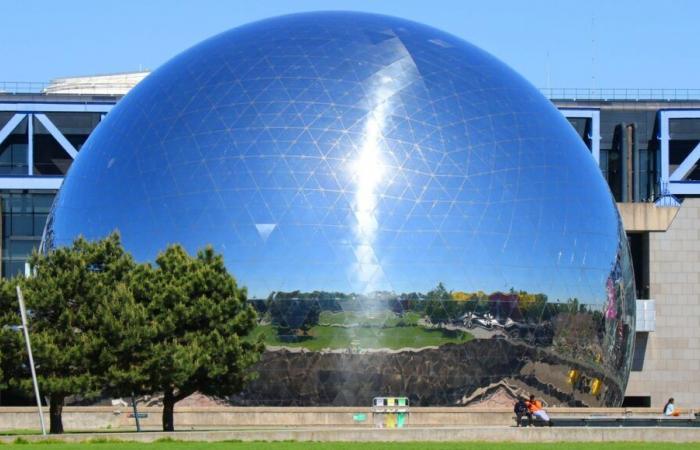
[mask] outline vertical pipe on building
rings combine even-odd
[[[627,182],[628,172],[626,166],[626,154],[627,150],[626,139],[626,123],[620,123],[615,126],[613,141],[613,147],[618,153],[617,168],[619,172],[619,177],[617,185],[619,192],[617,200],[621,202],[627,202]]]
[[[27,157],[27,162],[28,168],[27,175],[31,176],[33,175],[34,151],[34,139],[33,114],[27,114],[27,132],[28,136]]]
[[[627,124],[625,127],[625,170],[627,174],[626,181],[626,200],[632,202],[636,201],[635,188],[638,184],[638,172],[635,168],[635,160],[639,160],[635,156],[635,133],[634,124]]]
[[[656,147],[653,156],[653,169],[654,177],[652,181],[652,185],[651,189],[653,189],[653,194],[652,198],[655,199],[661,194],[661,165],[662,167],[661,158],[661,152],[659,147]]]
[[[591,147],[592,153],[594,158],[600,167],[600,142],[601,138],[600,131],[600,111],[593,111],[591,115]]]

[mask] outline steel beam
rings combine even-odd
[[[18,113],[11,117],[7,124],[0,129],[0,144],[11,134],[20,123],[28,114]]]
[[[12,189],[17,190],[57,190],[60,188],[63,181],[63,177],[39,176],[6,176],[4,177],[0,177],[0,190],[8,190]]]
[[[700,183],[696,182],[672,182],[668,184],[668,193],[676,195],[700,195]]]
[[[595,109],[560,109],[560,111],[566,118],[586,118],[591,120],[591,134],[588,136],[591,141],[591,154],[598,165],[600,165],[600,142],[601,138],[600,133],[600,111]]]
[[[669,179],[671,181],[682,181],[693,169],[696,165],[700,157],[700,142],[690,153],[681,164],[676,169],[670,176]]]
[[[44,113],[38,113],[33,115],[46,127],[49,132],[68,153],[71,157],[71,158],[75,159],[78,153],[74,146],[70,143],[60,131],[48,118]]]
[[[34,135],[33,118],[33,114],[27,114],[27,136],[28,140],[27,151],[27,167],[28,165],[27,173],[29,176],[33,176],[34,152]]]
[[[686,110],[663,110],[658,112],[659,130],[659,136],[656,138],[659,140],[661,153],[661,168],[660,181],[662,194],[665,185],[670,193],[680,195],[696,195],[700,194],[700,184],[695,182],[682,180],[700,158],[700,144],[695,148],[674,172],[670,175],[670,120],[675,119],[685,119],[689,118],[700,119],[700,110],[695,109],[693,110],[688,109]]]
[[[0,103],[0,111],[11,111],[24,113],[29,112],[84,112],[107,113],[115,106],[115,103],[82,103],[78,104],[68,103]]]

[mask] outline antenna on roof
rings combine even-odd
[[[551,87],[551,72],[550,59],[550,55],[549,51],[547,51],[546,56],[546,87],[548,92],[550,91]]]
[[[596,76],[595,72],[596,54],[596,49],[595,26],[595,11],[593,11],[591,18],[591,81],[592,85],[591,86],[594,91],[596,90],[597,86]]]

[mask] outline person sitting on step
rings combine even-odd
[[[514,412],[516,415],[516,427],[520,427],[522,424],[522,419],[525,415],[527,418],[527,426],[531,425],[532,421],[532,416],[528,409],[527,403],[524,397],[519,397],[514,406]]]
[[[680,415],[680,410],[676,409],[674,405],[674,398],[670,398],[666,404],[663,409],[663,414],[664,416],[673,417],[679,417]]]
[[[547,413],[543,408],[541,401],[535,399],[535,395],[530,395],[530,399],[527,403],[529,412],[533,417],[547,423],[550,427],[554,425]]]

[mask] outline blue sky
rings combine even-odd
[[[496,0],[462,1],[435,0],[411,1],[325,0],[271,1],[159,0],[81,1],[77,0],[43,1],[3,1],[0,31],[0,81],[43,81],[62,76],[131,71],[141,68],[153,69],[181,51],[212,35],[248,22],[272,16],[296,12],[334,9],[368,11],[399,16],[428,24],[459,36],[496,55],[539,87],[627,88],[700,88],[700,1],[516,1]]]

